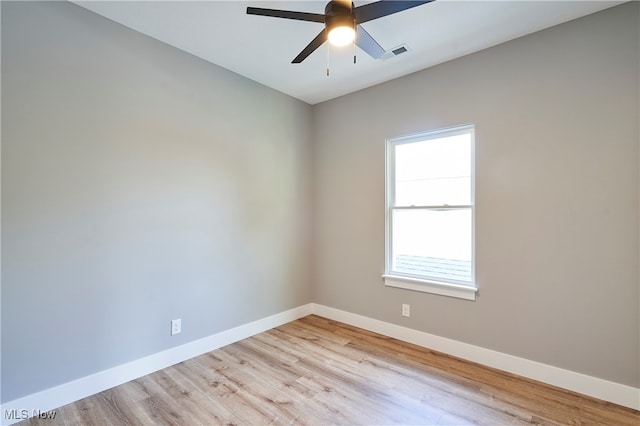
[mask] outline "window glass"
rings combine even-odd
[[[417,276],[427,276],[439,279],[448,279],[470,283],[471,279],[472,237],[472,224],[471,209],[439,210],[407,209],[409,210],[394,210],[392,221],[393,234],[392,249],[392,271]]]
[[[416,142],[395,145],[395,206],[428,205],[471,205],[471,138],[469,134],[462,134],[453,136],[433,139]]]

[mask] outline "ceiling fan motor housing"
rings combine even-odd
[[[343,2],[332,0],[325,6],[325,24],[327,31],[329,31],[334,28],[346,26],[355,29],[355,20],[352,11],[353,7],[353,3],[350,5]]]

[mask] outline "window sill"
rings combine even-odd
[[[384,282],[385,286],[393,287],[422,292],[441,295],[468,300],[476,300],[477,288],[468,286],[432,281],[393,275],[383,275]]]

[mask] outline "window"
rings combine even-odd
[[[468,125],[386,140],[386,263],[384,279],[385,285],[475,300],[474,233],[474,125]]]

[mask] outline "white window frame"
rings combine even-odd
[[[465,125],[441,129],[405,136],[391,138],[386,140],[385,159],[385,177],[386,185],[385,198],[386,202],[385,211],[385,272],[382,277],[386,286],[459,298],[469,300],[475,300],[477,291],[475,276],[475,127],[472,123]],[[448,210],[459,208],[471,208],[471,285],[450,280],[437,280],[425,277],[409,275],[392,271],[392,243],[393,239],[392,218],[392,210],[403,209],[409,209],[414,208]],[[421,206],[395,207],[395,147],[402,144],[412,143],[452,136],[469,133],[471,137],[471,194],[470,205],[466,206]]]

